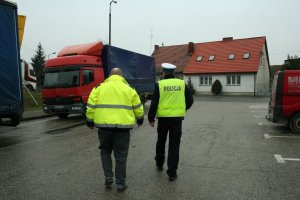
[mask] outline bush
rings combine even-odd
[[[222,92],[222,86],[221,82],[217,79],[213,84],[211,90],[211,92],[215,95],[220,95]]]
[[[192,95],[196,94],[195,93],[195,90],[191,81],[191,79],[189,76],[188,84],[187,85],[189,88]]]

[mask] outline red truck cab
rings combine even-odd
[[[46,63],[44,71],[44,80],[42,92],[43,100],[43,111],[48,114],[55,114],[61,118],[66,118],[70,114],[85,114],[85,109],[89,95],[92,89],[104,81],[103,64],[101,58],[101,54],[103,46],[101,42],[97,42],[88,44],[69,46],[62,49],[59,53],[57,57],[49,60]]]
[[[289,128],[295,133],[300,134],[300,70],[287,70],[285,71],[278,71],[274,76],[271,95],[269,103],[269,108],[268,115],[265,117],[270,121],[275,123],[288,124]]]

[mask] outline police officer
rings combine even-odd
[[[165,158],[165,145],[168,133],[169,133],[169,145],[167,163],[167,173],[171,182],[177,179],[177,171],[179,159],[179,154],[180,142],[182,131],[182,121],[184,118],[186,111],[191,107],[193,103],[193,99],[189,89],[186,85],[183,80],[175,78],[174,73],[177,66],[167,63],[163,63],[162,67],[164,79],[159,81],[155,86],[155,88],[148,115],[148,119],[151,126],[154,127],[155,121],[155,115],[158,120],[157,132],[158,134],[156,146],[156,154],[155,158],[157,169],[160,171],[162,171]]]
[[[118,68],[113,68],[110,73],[110,77],[105,80],[101,85],[93,89],[89,96],[86,115],[87,119],[87,126],[91,128],[95,126],[98,128],[98,134],[100,142],[100,146],[99,146],[102,165],[105,177],[105,186],[110,187],[113,182],[113,175],[111,154],[114,150],[115,164],[116,162],[115,171],[117,190],[121,192],[127,188],[125,180],[126,178],[126,164],[129,146],[130,136],[130,131],[136,123],[136,119],[139,126],[143,124],[144,114],[143,106],[138,95],[135,90],[131,88],[122,76],[122,71]]]

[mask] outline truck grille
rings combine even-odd
[[[75,98],[73,97],[57,97],[53,98],[49,98],[44,100],[44,104],[51,105],[70,105],[74,103],[73,99]]]

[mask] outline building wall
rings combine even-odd
[[[256,95],[259,96],[265,96],[269,95],[270,87],[270,75],[269,66],[265,45],[262,50],[261,58],[260,63],[256,77]]]
[[[217,79],[221,82],[222,86],[222,94],[225,95],[247,95],[254,96],[255,92],[254,94],[255,80],[256,74],[252,73],[254,74],[238,74],[241,78],[241,82],[239,86],[234,85],[227,85],[227,75],[230,75],[228,74],[208,74],[205,76],[212,76],[212,84],[206,86],[200,85],[200,75],[184,75],[184,80],[187,84],[190,77],[196,93],[199,94],[212,95],[211,89],[212,85]]]

